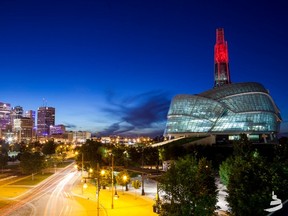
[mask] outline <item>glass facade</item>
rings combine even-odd
[[[50,133],[50,127],[51,125],[55,125],[55,108],[53,107],[39,107],[37,111],[37,135],[41,137],[42,136],[48,136]]]
[[[264,134],[279,133],[281,118],[279,110],[266,89],[260,83],[235,83],[233,84],[225,85],[207,91],[197,95],[178,95],[173,98],[169,110],[167,123],[165,131],[165,135],[171,135],[195,133],[216,134],[238,134],[242,133],[257,134]]]

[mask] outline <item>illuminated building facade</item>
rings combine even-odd
[[[49,107],[43,106],[45,107],[39,107],[37,111],[37,136],[41,137],[44,136],[48,136],[50,133],[50,128],[51,124],[53,127],[55,124],[55,108],[53,107]]]
[[[184,136],[214,135],[220,137],[226,137],[223,139],[236,139],[239,134],[244,133],[248,134],[252,139],[259,140],[263,139],[274,140],[280,129],[281,117],[280,112],[269,93],[260,83],[253,82],[241,83],[231,83],[228,61],[228,54],[227,43],[224,39],[224,29],[217,29],[216,34],[215,57],[215,72],[214,88],[196,95],[178,95],[173,98],[170,107],[165,132],[165,136],[171,136],[175,137]]]
[[[15,119],[19,119],[23,117],[23,108],[20,106],[16,106],[12,108],[11,111],[11,120],[12,128],[14,128],[14,121]]]
[[[64,134],[66,131],[66,129],[64,125],[54,125],[56,126],[51,125],[50,128],[50,132],[49,130],[50,134],[51,135],[60,134]]]
[[[85,131],[74,131],[73,134],[73,142],[76,144],[81,144],[85,143],[87,139],[91,139],[91,132]]]
[[[33,123],[33,127],[35,127],[35,111],[33,110],[28,110],[24,112],[24,117],[26,117],[32,119]]]
[[[6,103],[0,102],[0,128],[2,131],[6,131],[10,129],[8,128],[11,127],[11,105],[8,103]]]
[[[215,82],[214,83],[214,87],[216,87],[231,83],[230,76],[229,66],[228,47],[227,41],[225,41],[224,34],[224,28],[220,28],[216,30],[216,43],[214,49],[214,78]]]
[[[13,130],[16,136],[18,142],[27,142],[27,143],[31,141],[33,137],[33,121],[31,118],[25,117],[20,118],[14,119],[14,123]]]

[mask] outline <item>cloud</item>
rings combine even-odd
[[[75,129],[78,127],[76,125],[69,123],[64,123],[64,124],[67,130],[68,129]]]
[[[119,101],[115,100],[114,96],[110,91],[107,97],[108,107],[104,108],[103,111],[110,116],[114,117],[117,121],[104,130],[99,133],[102,135],[140,135],[159,134],[163,134],[164,129],[168,111],[170,105],[170,101],[168,93],[161,91],[151,91],[145,93],[139,94],[132,97],[127,97]]]

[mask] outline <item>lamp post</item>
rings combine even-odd
[[[99,191],[100,193],[99,186],[99,175],[97,178],[97,189],[96,187],[97,195],[97,216],[99,216],[99,195],[100,197]]]
[[[82,157],[81,168],[81,181],[83,177],[84,163],[84,155],[82,151],[81,155],[82,153]],[[75,153],[75,155],[78,155],[79,154],[77,150]]]
[[[82,196],[84,193],[84,189],[87,189],[88,185],[86,182],[86,177],[83,182],[82,189]]]
[[[125,186],[125,191],[128,191],[127,181],[128,179],[127,175],[125,175],[124,174],[123,179]]]
[[[83,177],[84,163],[84,155],[82,151],[82,161],[81,165],[82,163],[81,168],[81,180]]]
[[[81,166],[81,182],[83,182],[83,178],[84,166],[84,154],[85,153],[81,152],[82,159]],[[75,155],[78,155],[79,154],[77,150],[75,153]],[[82,196],[83,194],[83,186],[82,188]]]
[[[105,170],[101,170],[99,173],[99,164],[97,164],[97,182],[96,180],[97,186],[96,190],[97,192],[97,216],[99,216],[100,204],[100,200],[99,202],[100,198],[100,177],[105,175]]]
[[[144,186],[144,175],[143,171],[141,175],[142,183],[142,191],[141,195],[145,195]],[[144,151],[144,149],[142,146],[141,158],[142,170],[144,167],[144,159],[143,155]]]
[[[89,169],[88,178],[90,178],[92,176],[93,170],[92,168]]]
[[[111,209],[115,208],[114,207],[114,190],[113,192],[114,184],[114,172],[113,174],[114,170],[114,155],[111,153],[112,160],[111,163],[112,161],[111,166],[111,175],[112,179],[111,186],[111,190],[112,196],[111,196],[112,198]]]

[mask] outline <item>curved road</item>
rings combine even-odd
[[[86,208],[79,204],[71,194],[71,191],[73,184],[79,177],[76,173],[73,163],[59,172],[53,175],[44,181],[27,192],[23,194],[16,198],[12,205],[6,206],[1,209],[1,216],[66,216],[83,216],[87,216]]]

